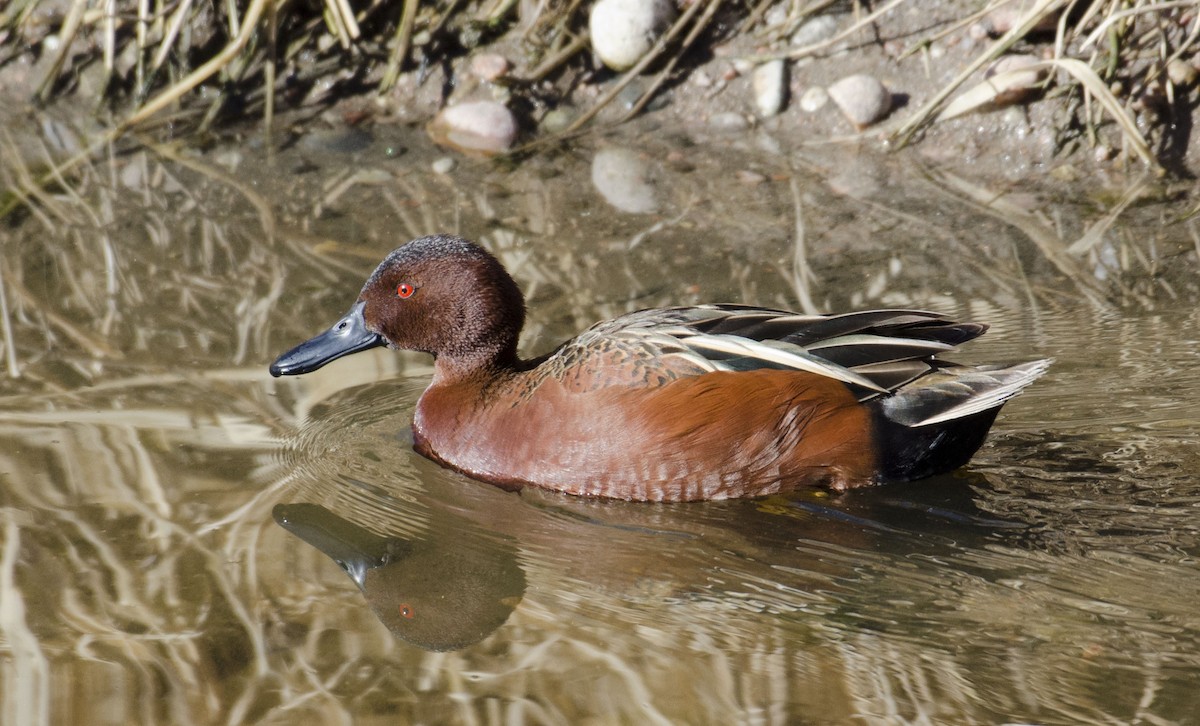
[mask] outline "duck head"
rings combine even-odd
[[[454,235],[435,235],[416,239],[391,252],[369,277],[352,309],[328,330],[280,355],[268,369],[274,377],[311,372],[340,357],[379,346],[427,352],[435,356],[439,370],[460,372],[495,365],[510,365],[516,361],[516,348],[525,313],[523,295],[498,260],[477,245]]]

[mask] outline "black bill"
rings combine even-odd
[[[360,301],[341,319],[328,330],[282,354],[268,368],[272,376],[295,375],[311,372],[338,358],[363,350],[386,345],[383,337],[367,328],[363,315],[364,302]]]

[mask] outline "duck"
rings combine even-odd
[[[986,332],[986,324],[955,321],[938,313],[904,309],[867,310],[838,314],[807,314],[742,304],[707,304],[639,310],[597,323],[543,356],[523,360],[517,350],[527,310],[521,289],[497,258],[459,235],[440,234],[416,238],[388,254],[366,281],[350,311],[323,332],[283,353],[268,368],[273,377],[308,374],[344,356],[382,346],[433,355],[433,377],[416,404],[411,423],[413,447],[419,454],[471,478],[510,489],[536,487],[572,495],[636,501],[673,502],[758,497],[811,487],[831,491],[927,478],[963,467],[982,445],[1002,406],[1041,376],[1052,361],[1044,359],[1012,364],[958,365],[940,357]]]

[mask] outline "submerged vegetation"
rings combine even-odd
[[[1115,192],[1100,180],[1067,204],[1006,183],[984,184],[908,157],[852,156],[826,146],[807,156],[699,145],[625,129],[514,165],[464,163],[430,174],[440,154],[403,123],[381,129],[371,153],[339,156],[243,143],[200,155],[162,139],[194,141],[232,121],[328,109],[347,127],[359,113],[400,115],[417,90],[436,86],[429,115],[476,50],[502,48],[513,68],[496,86],[545,139],[544,114],[570,101],[573,126],[618,121],[702,71],[710,49],[729,48],[748,64],[823,56],[845,43],[875,44],[873,29],[923,0],[840,9],[850,24],[817,42],[798,46],[795,33],[830,3],[695,1],[666,32],[659,56],[616,76],[593,66],[584,3],[195,0],[6,0],[0,13],[0,90],[101,116],[107,129],[73,147],[50,113],[37,143],[22,145],[17,124],[0,127],[0,723],[582,722],[588,718],[644,723],[793,722],[818,715],[832,722],[1186,722],[1196,710],[1200,619],[1196,615],[1195,416],[1181,391],[1194,390],[1200,224],[1158,203],[1192,191],[1141,180]],[[636,308],[729,299],[814,311],[919,306],[1000,325],[998,358],[1057,355],[1056,382],[1006,413],[1005,433],[975,476],[936,483],[937,499],[886,493],[880,508],[808,498],[680,511],[523,499],[424,465],[398,436],[430,374],[427,358],[389,353],[286,385],[266,375],[271,356],[346,306],[380,254],[400,239],[449,230],[482,239],[517,277],[531,303],[525,353],[535,355],[594,321]],[[1039,4],[1012,31],[983,26],[996,6],[961,8],[960,21],[906,30],[902,64],[916,63],[947,34],[984,28],[970,54],[982,65],[1000,48],[1051,49],[1041,97],[1059,104],[1064,141],[1125,137],[1131,155],[1169,156],[1171,133],[1156,109],[1195,110],[1179,63],[1193,63],[1198,19],[1191,2]],[[391,534],[461,545],[494,536],[496,552],[514,555],[531,585],[503,627],[471,650],[429,654],[390,636],[342,570],[271,522],[273,504],[318,503]],[[945,79],[946,94],[897,110],[888,132],[931,135],[964,105]],[[597,181],[598,161],[615,149],[640,162],[637,209],[622,209]],[[1055,20],[1030,39],[1018,29],[1041,17]],[[953,80],[963,89],[976,82],[964,64]]]
[[[837,164],[889,192],[842,194],[821,170],[794,169],[786,182],[739,183],[702,147],[659,179],[661,217],[603,212],[585,154],[539,155],[513,170],[463,164],[448,181],[411,156],[282,177],[250,151],[232,173],[232,160],[151,145],[78,167],[77,178],[39,197],[0,248],[0,331],[6,340],[0,423],[0,621],[1,719],[6,723],[578,723],[592,716],[639,723],[793,722],[815,713],[834,721],[1022,722],[1118,722],[1136,711],[1157,723],[1184,722],[1194,709],[1199,632],[1191,552],[1196,551],[1193,414],[1176,392],[1190,386],[1200,281],[1184,264],[1198,229],[1132,203],[1035,207],[1028,196],[941,175]],[[887,508],[829,506],[826,497],[680,510],[519,498],[422,464],[397,437],[430,373],[426,357],[389,353],[286,385],[266,375],[270,356],[347,305],[380,251],[402,239],[449,228],[480,238],[512,269],[531,301],[527,338],[534,355],[590,323],[636,307],[728,299],[825,310],[914,305],[1002,324],[1000,357],[1055,354],[1067,375],[1005,414],[1005,433],[978,480],[943,480],[925,491],[966,494],[982,511],[886,493]],[[428,654],[390,635],[344,572],[271,521],[273,504],[311,501],[393,535],[454,548],[493,536],[496,551],[516,547],[530,587],[502,628],[467,651]],[[766,176],[787,170],[786,161],[766,154],[740,162]],[[1101,675],[1116,672],[1131,685],[1117,693]],[[285,149],[277,167],[293,169],[298,151]],[[667,139],[645,153],[666,158]],[[1114,444],[1116,420],[1131,440]]]

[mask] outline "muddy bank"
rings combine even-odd
[[[587,12],[548,17],[526,9],[488,27],[461,17],[418,18],[406,46],[408,61],[392,82],[386,60],[397,42],[373,47],[367,22],[359,45],[345,48],[313,35],[273,68],[279,143],[348,126],[364,130],[396,124],[422,128],[445,109],[481,101],[494,102],[510,113],[516,138],[503,137],[499,148],[536,153],[560,134],[579,126],[594,134],[632,117],[637,133],[677,137],[681,149],[692,143],[729,143],[754,136],[768,153],[786,154],[814,146],[838,146],[860,153],[901,152],[978,179],[1049,183],[1133,173],[1158,165],[1177,176],[1190,177],[1200,159],[1194,132],[1196,67],[1194,9],[1150,6],[1137,13],[1106,18],[1076,11],[1064,16],[1058,3],[976,5],[915,0],[865,9],[834,4],[813,15],[783,2],[749,9],[716,3],[684,6],[670,32],[679,31],[657,59],[627,72],[614,71],[599,60],[599,27],[588,37]],[[0,86],[7,127],[44,113],[55,119],[51,144],[69,152],[129,115],[148,95],[120,91],[140,69],[128,45],[111,70],[97,56],[100,33],[81,32],[79,52],[60,60],[57,44],[68,3],[39,3],[45,18],[38,32],[6,32]],[[265,68],[250,55],[241,76],[215,75],[150,122],[156,135],[190,132],[200,123],[222,135],[249,137],[262,128]],[[112,115],[92,120],[102,94],[117,98]],[[48,87],[51,104],[34,112],[29,100]],[[488,130],[509,122],[486,117],[466,120]],[[219,47],[222,36],[214,30],[209,44]]]

